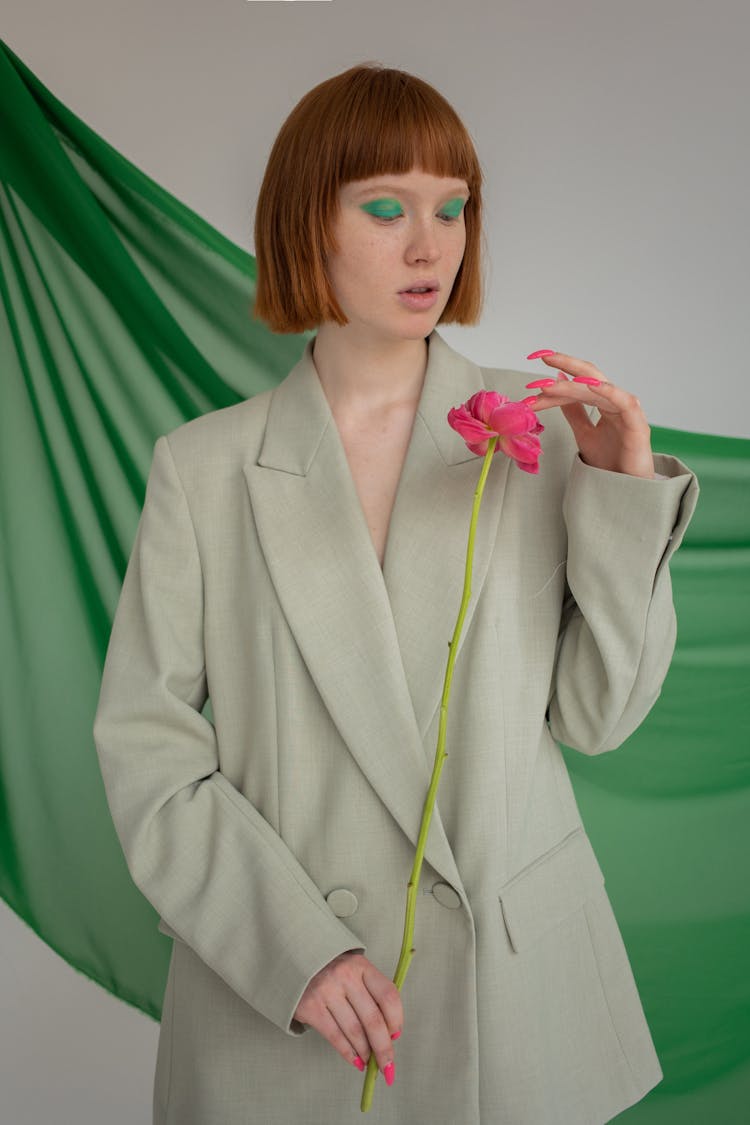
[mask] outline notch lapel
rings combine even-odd
[[[448,410],[462,403],[478,390],[486,389],[481,368],[455,351],[433,330],[430,339],[430,354],[424,385],[391,516],[383,572],[398,637],[400,652],[421,737],[425,738],[442,696],[449,644],[455,627],[463,591],[471,511],[484,460],[469,451],[462,437],[447,424]],[[486,480],[475,536],[470,598],[457,650],[458,662],[483,586],[495,541],[510,463],[506,457],[496,454]],[[425,747],[431,770],[436,746]]]

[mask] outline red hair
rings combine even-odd
[[[339,189],[344,184],[382,174],[402,175],[416,168],[435,176],[465,179],[471,195],[464,209],[466,240],[464,256],[439,323],[477,324],[483,299],[480,255],[482,173],[471,137],[448,101],[428,83],[406,72],[370,63],[356,66],[317,85],[301,99],[284,122],[273,145],[259,193],[254,227],[257,279],[253,318],[265,321],[274,333],[303,333],[329,320],[342,325],[349,323],[333,293],[325,268],[327,254],[338,251],[330,232],[339,208]]]

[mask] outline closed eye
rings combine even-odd
[[[374,215],[374,217],[383,222],[389,223],[398,218],[403,217],[403,213],[389,216],[381,215]],[[449,223],[456,223],[461,216],[454,216],[443,213],[441,213],[437,216]]]

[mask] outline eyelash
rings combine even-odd
[[[397,215],[388,216],[373,214],[376,219],[389,223],[398,218],[403,217],[403,211]],[[456,223],[461,216],[451,216],[440,212],[438,217],[444,218],[449,223]]]

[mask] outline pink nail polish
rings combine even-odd
[[[365,1062],[357,1055],[353,1061],[353,1065],[361,1072],[364,1072],[365,1068]]]
[[[530,360],[538,358],[549,355],[553,355],[557,353],[553,350],[549,349],[540,349],[529,354],[526,358]]]
[[[530,395],[521,400],[522,404],[526,405],[530,405],[536,402],[539,396],[535,395]]]
[[[542,378],[526,384],[526,388],[529,389],[552,386],[556,384],[556,380],[552,378]]]
[[[385,1067],[383,1071],[386,1083],[389,1087],[393,1085],[395,1078],[395,1063],[391,1062]]]
[[[401,1031],[397,1031],[391,1035],[391,1039],[394,1040],[398,1039],[401,1035]]]
[[[601,380],[597,379],[593,377],[583,376],[574,376],[572,381],[584,384],[593,386],[597,386],[601,385]]]

